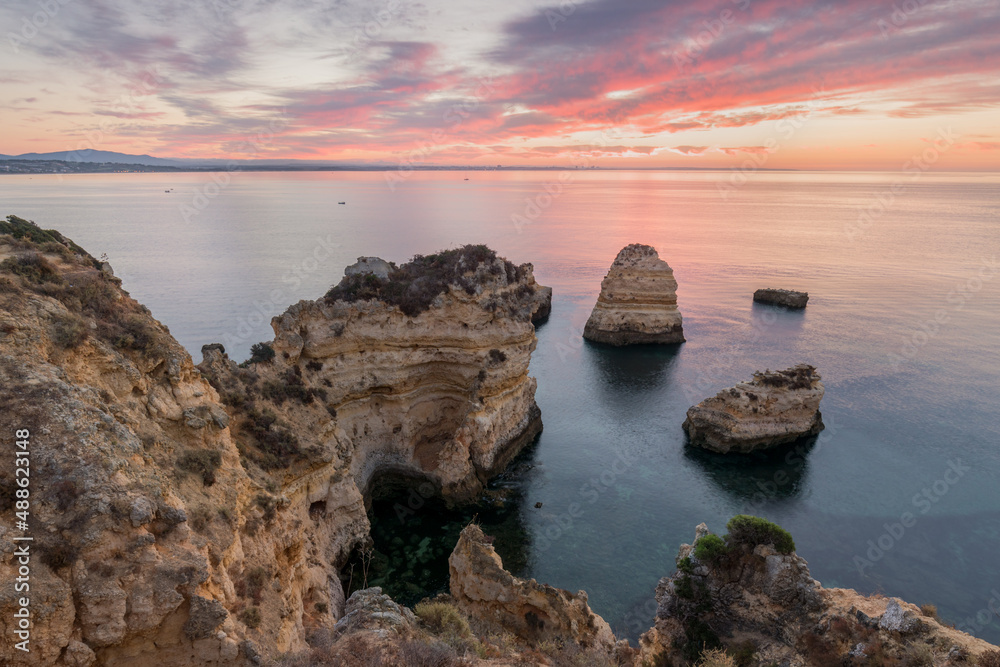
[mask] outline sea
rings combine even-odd
[[[935,606],[942,620],[1000,644],[1000,175],[984,173],[542,170],[538,171],[266,172],[1,176],[0,209],[65,233],[96,257],[105,254],[127,290],[154,313],[199,362],[201,345],[221,341],[233,359],[246,359],[251,344],[273,338],[269,319],[299,300],[319,298],[360,255],[398,261],[469,243],[485,243],[516,263],[531,262],[539,282],[554,288],[552,315],[537,331],[538,345],[530,363],[545,430],[472,507],[448,508],[434,498],[383,496],[371,506],[375,554],[370,564],[351,563],[349,586],[379,585],[409,604],[447,589],[447,557],[463,525],[475,518],[490,535],[511,572],[565,589],[587,591],[591,607],[631,640],[652,624],[656,582],[674,571],[678,546],[692,540],[698,523],[719,534],[736,513],[764,516],[790,531],[814,578],[827,587],[847,587]],[[827,390],[821,406],[826,428],[819,436],[766,454],[721,456],[689,447],[681,426],[689,406],[764,369],[782,369],[803,362],[817,367]],[[618,250],[631,243],[653,244],[674,270],[687,342],[673,346],[605,347],[584,342],[580,334]],[[755,288],[803,289],[811,296],[804,312],[753,304]]]

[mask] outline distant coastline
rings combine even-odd
[[[214,165],[190,166],[170,166],[109,162],[87,162],[60,160],[44,160],[9,158],[0,158],[0,174],[73,174],[96,173],[183,173],[233,171],[272,172],[321,172],[326,171],[349,172],[378,172],[399,171],[399,165],[359,165],[343,166],[339,165],[291,164],[282,165],[229,163]],[[506,166],[496,167],[449,165],[437,166],[431,165],[417,166],[407,166],[406,171],[562,171],[566,170],[581,171],[685,171],[728,172],[732,167],[601,167],[593,166],[585,168],[570,166]],[[758,171],[789,172],[802,171],[794,169],[771,169],[759,168]]]

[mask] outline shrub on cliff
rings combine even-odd
[[[66,315],[58,315],[53,318],[53,333],[52,340],[60,347],[64,349],[69,349],[76,348],[84,342],[89,335],[89,330],[86,322],[81,318],[74,314],[70,313]]]
[[[301,453],[297,437],[290,430],[287,425],[280,422],[275,414],[267,410],[259,411],[251,407],[246,414],[246,419],[241,425],[244,432],[251,436],[256,443],[260,454],[254,458],[264,470],[271,470],[281,468],[287,468],[290,464],[290,459],[297,456]]]
[[[489,275],[495,278],[505,272],[508,283],[518,282],[523,276],[521,269],[505,259],[502,268],[496,263],[497,253],[484,245],[467,245],[460,248],[442,251],[428,256],[417,255],[409,262],[398,267],[394,266],[387,279],[382,279],[373,274],[353,274],[345,276],[340,283],[329,290],[325,297],[328,302],[342,301],[377,300],[399,307],[404,314],[413,317],[429,309],[435,298],[447,292],[452,284],[471,295],[476,293],[478,285],[472,275],[481,264],[490,264]]]
[[[737,661],[722,649],[711,649],[702,653],[701,657],[697,664],[697,667],[737,667]]]
[[[216,450],[189,450],[179,457],[177,464],[180,469],[189,472],[197,474],[201,477],[205,486],[209,486],[215,483],[216,480],[215,473],[221,464],[221,453]]]
[[[17,239],[31,242],[39,245],[48,244],[56,244],[88,259],[94,264],[95,268],[99,268],[99,263],[82,248],[55,230],[44,230],[37,226],[34,222],[23,219],[13,215],[8,215],[5,221],[0,221],[0,234],[8,234]]]
[[[479,642],[473,633],[467,619],[450,603],[438,601],[423,601],[414,606],[413,610],[416,616],[436,635],[448,645],[461,652],[475,651]]]
[[[251,355],[247,362],[248,364],[261,363],[269,363],[275,358],[275,352],[271,346],[265,342],[259,342],[251,345]]]
[[[792,553],[796,548],[791,534],[779,526],[763,518],[746,515],[736,515],[727,524],[728,533],[727,540],[730,545],[744,544],[753,547],[763,544],[772,544],[780,553],[787,554]]]
[[[6,259],[0,264],[0,269],[10,272],[23,278],[30,284],[52,283],[59,284],[65,282],[52,263],[37,252],[25,252]]]
[[[785,386],[789,389],[807,389],[812,386],[813,376],[815,369],[810,366],[804,366],[781,371],[758,373],[755,374],[755,379],[764,385],[780,388]]]
[[[707,564],[716,564],[729,553],[729,549],[725,541],[715,534],[708,534],[699,539],[696,544],[694,551],[694,555],[699,562]]]

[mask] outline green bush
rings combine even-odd
[[[45,230],[38,227],[34,222],[23,219],[13,215],[8,215],[6,221],[0,221],[0,234],[9,234],[15,238],[32,242],[38,244],[57,244],[91,260],[95,267],[99,269],[99,262],[74,243],[55,230]]]
[[[700,562],[706,564],[715,564],[728,554],[728,547],[725,541],[715,534],[708,534],[699,539],[696,544],[694,551],[695,558]]]
[[[789,554],[796,550],[791,534],[777,525],[763,518],[746,515],[736,515],[727,524],[728,534],[727,538],[730,545],[741,544],[752,546],[772,544],[780,553]]]
[[[275,352],[271,346],[265,342],[259,342],[251,345],[251,355],[247,363],[269,363],[275,358]]]

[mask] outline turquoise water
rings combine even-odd
[[[634,172],[415,173],[392,192],[378,173],[238,174],[194,216],[181,213],[211,181],[206,174],[138,174],[0,178],[1,208],[66,233],[96,255],[106,252],[124,283],[199,358],[201,344],[222,341],[235,359],[245,357],[251,343],[272,337],[266,321],[297,299],[318,297],[361,254],[396,260],[468,242],[485,242],[516,262],[533,261],[538,280],[555,288],[552,317],[540,329],[532,366],[546,430],[503,481],[507,498],[476,509],[514,571],[560,587],[588,592],[593,609],[630,636],[651,624],[650,598],[658,578],[671,572],[678,545],[690,541],[700,521],[721,532],[728,517],[749,510],[789,528],[813,573],[825,586],[844,586],[936,604],[944,619],[1000,643],[1000,619],[986,610],[1000,587],[1000,264],[1000,176],[926,173],[879,209],[897,174],[759,173],[725,199],[716,187],[726,173]],[[762,368],[784,368],[800,362],[814,364],[824,377],[826,432],[804,448],[759,457],[725,458],[686,448],[681,424],[687,407]],[[653,244],[674,269],[688,343],[670,348],[609,349],[584,343],[579,335],[617,250],[632,241]],[[400,525],[389,506],[375,504],[375,535],[383,566],[413,577],[402,592],[414,596],[441,584],[444,561],[466,514],[450,515],[431,502],[407,520],[405,544],[390,544]],[[751,304],[753,289],[768,286],[808,290],[810,306],[798,314]],[[859,233],[859,211],[869,207],[876,213]],[[404,560],[419,553],[420,567],[407,568]]]

